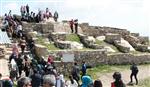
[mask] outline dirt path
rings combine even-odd
[[[111,82],[113,82],[114,81],[112,77],[113,73],[107,73],[100,75],[99,79],[102,81],[103,85],[103,87],[111,87]],[[138,77],[139,80],[150,77],[150,65],[145,65],[147,66],[139,66],[139,70]],[[126,70],[122,71],[118,71],[121,72],[123,81],[126,85],[130,80],[130,75],[131,71],[129,70]],[[135,83],[134,77],[133,80]],[[127,87],[129,87],[128,85]],[[134,87],[136,87],[135,85]]]

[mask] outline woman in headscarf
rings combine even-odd
[[[82,77],[82,83],[81,87],[93,87],[93,82],[90,76],[86,75]]]

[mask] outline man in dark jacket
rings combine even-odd
[[[76,62],[75,62],[73,67],[72,70],[71,75],[72,73],[73,80],[74,78],[77,82],[79,86],[80,74],[80,69]]]
[[[29,16],[29,7],[27,3],[26,8],[26,10]]]
[[[32,82],[31,80],[32,87],[40,87],[42,79],[41,75],[39,74],[37,70],[34,70],[34,74],[31,76]]]
[[[139,70],[138,69],[137,65],[136,65],[134,62],[130,68],[131,72],[132,70],[130,77],[131,80],[130,83],[134,82],[133,81],[132,77],[134,76],[136,81],[136,86],[138,83],[137,75]]]
[[[56,11],[55,10],[54,17],[55,22],[57,22],[57,20],[59,16],[58,17],[58,12]]]
[[[78,32],[78,19],[77,19],[75,21],[74,19],[75,30],[76,35]]]
[[[82,65],[82,70],[81,68],[82,72],[82,76],[86,75],[86,70],[87,68],[85,62],[83,60]]]

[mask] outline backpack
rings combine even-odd
[[[8,80],[4,80],[3,83],[3,87],[13,87],[12,83],[10,83],[12,82]]]
[[[137,65],[132,65],[131,69],[133,73],[134,72],[137,73],[138,71],[138,69]]]

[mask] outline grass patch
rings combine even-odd
[[[135,87],[150,87],[150,77],[143,80],[140,80],[139,85],[137,86],[132,86]]]
[[[54,43],[45,43],[45,41],[43,37],[37,37],[38,39],[37,38],[37,43],[47,47],[49,51],[50,50],[61,50],[55,46]]]
[[[130,66],[128,65],[100,65],[98,66],[87,70],[87,74],[92,76],[93,79],[98,79],[96,78],[101,76],[101,74],[115,72],[116,71],[120,71],[130,69]]]
[[[69,41],[75,41],[80,43],[80,39],[77,34],[70,34],[66,35],[66,40]]]
[[[116,47],[112,44],[106,43],[108,42],[97,40],[96,38],[96,44],[97,44],[105,46],[109,46],[110,47],[118,53],[119,52],[121,52],[116,48],[118,47]]]
[[[130,53],[135,54],[139,54],[143,52],[138,51],[130,51]]]

